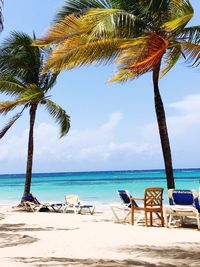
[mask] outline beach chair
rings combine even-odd
[[[114,218],[115,222],[120,223],[130,222],[130,217],[129,219],[131,212],[131,196],[128,190],[117,190],[117,193],[122,201],[122,203],[120,204],[111,204],[110,207],[114,216]],[[137,203],[134,204],[137,206]],[[140,217],[138,220],[139,221]]]
[[[26,211],[37,212],[47,212],[51,210],[56,211],[56,212],[61,211],[62,207],[63,207],[63,203],[40,203],[36,197],[31,194],[27,195],[29,196],[23,196],[21,201],[21,205],[25,208]]]
[[[76,214],[83,214],[88,213],[92,215],[94,214],[95,210],[95,206],[91,204],[87,204],[81,203],[81,202],[78,195],[65,195],[65,202],[63,208],[63,212],[69,212],[71,211],[75,213]]]
[[[144,212],[145,218],[145,225],[148,226],[148,212],[150,215],[150,224],[152,227],[153,223],[153,214],[154,212],[161,221],[161,225],[164,226],[163,204],[163,188],[155,187],[153,188],[146,188],[144,192],[144,197],[142,198],[131,198],[131,222],[132,226],[134,223],[134,219],[135,211],[140,211]],[[143,202],[142,205],[139,205],[135,202],[137,201],[141,201]]]
[[[166,205],[164,209],[166,226],[171,227],[172,222],[176,223],[177,222],[177,218],[180,218],[180,221],[182,225],[188,218],[193,218],[196,220],[199,231],[200,229],[200,208],[198,196],[197,192],[194,190],[181,190],[169,189],[168,191],[169,203],[171,205]]]

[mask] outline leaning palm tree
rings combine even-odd
[[[47,61],[45,69],[50,69],[55,72],[80,66],[96,63],[101,63],[106,64],[114,62],[118,65],[118,73],[109,81],[114,82],[124,82],[135,78],[147,72],[152,71],[153,77],[155,107],[165,167],[168,188],[175,188],[170,145],[167,128],[165,113],[159,87],[159,76],[165,75],[175,64],[181,56],[189,55],[189,57],[194,58],[194,52],[197,55],[200,48],[198,44],[200,27],[185,27],[193,15],[193,8],[188,0],[134,0],[130,1],[116,0],[68,0],[63,8],[58,14],[55,21],[44,38],[37,41],[37,45],[52,45],[53,49]],[[162,72],[160,72],[162,64]]]
[[[0,1],[0,31],[4,30],[3,29],[3,17],[2,10],[3,2],[5,1],[1,0]]]
[[[48,72],[44,74],[42,72],[44,62],[47,56],[47,50],[31,46],[33,39],[24,33],[13,32],[9,38],[5,40],[0,50],[0,92],[15,98],[11,101],[0,102],[0,114],[4,114],[4,115],[18,107],[22,107],[22,110],[16,114],[0,132],[0,137],[1,139],[14,123],[22,114],[27,109],[29,110],[30,120],[29,130],[28,149],[25,186],[24,189],[24,196],[30,193],[32,173],[34,140],[33,141],[34,134],[34,127],[37,109],[39,105],[44,105],[52,117],[54,117],[61,127],[61,137],[67,134],[70,126],[69,116],[67,115],[65,110],[48,98],[50,97],[48,94],[50,90],[55,84],[57,75]]]

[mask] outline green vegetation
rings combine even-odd
[[[199,59],[200,53],[199,39],[200,27],[185,27],[193,16],[194,12],[189,0],[135,0],[131,1],[117,0],[68,0],[56,16],[55,22],[51,27],[45,37],[36,42],[37,45],[44,46],[51,44],[53,48],[48,59],[45,69],[54,71],[55,73],[65,69],[69,69],[94,63],[103,64],[115,63],[118,67],[118,71],[115,76],[111,78],[110,82],[124,82],[132,79],[150,71],[154,74],[152,77],[154,89],[155,108],[165,166],[167,182],[168,188],[175,188],[170,146],[164,109],[162,100],[159,89],[159,78],[167,73],[176,63],[181,56],[190,61]]]
[[[33,141],[34,133],[34,128],[36,113],[39,105],[44,105],[51,116],[59,123],[61,130],[61,137],[67,134],[70,126],[70,122],[69,117],[61,107],[49,99],[48,94],[56,82],[57,75],[50,72],[42,73],[44,63],[46,59],[48,51],[47,49],[43,49],[31,46],[33,39],[24,33],[13,32],[9,38],[4,41],[0,50],[0,92],[15,98],[11,101],[0,102],[0,114],[4,114],[4,115],[18,107],[23,107],[21,111],[16,114],[0,132],[0,138],[2,138],[14,123],[22,114],[25,109],[29,109],[30,121],[27,162],[25,187],[24,188],[24,195],[28,195],[30,192],[32,173],[33,156],[34,140]]]

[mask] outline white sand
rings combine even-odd
[[[173,266],[200,266],[200,232],[195,228],[176,228],[172,229],[157,227],[131,226],[130,224],[119,224],[113,223],[112,216],[110,209],[105,209],[102,213],[102,207],[97,207],[97,212],[93,215],[79,215],[64,213],[42,212],[35,213],[17,212],[9,211],[4,207],[0,207],[0,266],[4,267],[11,266],[15,267],[32,266],[84,266],[97,267],[105,266],[109,267],[120,266],[158,266],[162,267]]]

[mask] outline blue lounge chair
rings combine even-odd
[[[189,217],[193,217],[197,220],[197,224],[199,231],[200,229],[200,208],[198,196],[197,192],[194,190],[180,190],[170,189],[168,190],[169,204],[171,205],[165,206],[165,218],[166,224],[169,228],[170,227],[173,219],[177,217],[181,217],[181,223],[183,223],[185,218]]]
[[[40,211],[49,211],[51,209],[57,212],[62,210],[63,203],[40,203],[37,198],[30,193],[29,195],[25,196],[22,197],[21,204],[25,209],[27,211],[37,212]]]
[[[115,221],[116,222],[120,223],[121,222],[130,222],[130,218],[131,208],[131,199],[132,197],[128,190],[117,190],[117,192],[119,196],[122,201],[122,203],[120,204],[111,204],[110,207],[113,213]],[[134,200],[134,204],[137,208],[138,206],[137,204]],[[138,219],[137,222],[139,221]],[[122,216],[121,214],[122,212]]]

